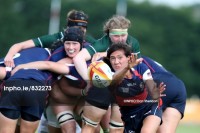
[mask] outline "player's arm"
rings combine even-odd
[[[12,70],[12,75],[17,71],[20,69],[32,69],[47,70],[55,73],[62,74],[68,74],[69,72],[69,68],[66,64],[58,62],[46,61],[35,61],[37,62],[33,62],[19,65]]]
[[[165,89],[166,86],[162,81],[158,87],[157,88],[157,84],[154,82],[153,78],[148,78],[150,79],[144,80],[145,84],[146,87],[150,94],[152,98],[152,99],[157,100],[162,96],[162,93]],[[149,71],[145,74],[149,75],[150,74],[150,70],[146,70]],[[144,75],[143,75],[143,77],[149,77]]]
[[[4,59],[4,64],[9,67],[14,67],[15,65],[13,59],[14,55],[20,51],[24,49],[30,48],[35,46],[34,42],[32,40],[28,40],[26,41],[14,44],[9,50],[7,54]]]
[[[32,39],[22,42],[14,44],[9,50],[4,60],[5,61],[5,65],[9,67],[14,67],[15,65],[13,60],[13,56],[20,51],[24,49],[30,48],[33,47],[47,47],[47,48],[51,47],[53,43],[59,39],[62,39],[64,35],[62,34],[64,33],[61,32],[53,34],[49,35],[45,35],[37,38]]]
[[[59,32],[57,33],[56,33],[48,35],[44,35],[40,37],[32,39],[36,47],[50,48],[52,45],[54,43],[63,38],[64,36],[63,32]]]
[[[145,81],[145,86],[146,86],[148,91],[149,91],[152,98],[152,99],[156,100],[160,98],[160,93],[157,87],[156,88],[156,83],[152,80],[154,79],[150,79]]]
[[[120,84],[127,72],[128,71],[130,70],[129,66],[128,66],[123,69],[115,73],[113,76],[112,83],[111,81],[110,87],[112,90],[117,86]]]
[[[86,61],[90,60],[91,59],[91,55],[90,54],[87,50],[88,49],[83,48],[73,59],[74,64],[76,69],[81,76],[84,80],[89,80],[89,78],[87,72],[87,66]]]
[[[95,61],[99,60],[99,59],[107,56],[107,52],[98,52],[94,54],[92,58],[92,62]]]
[[[124,69],[117,71],[113,76],[113,78],[111,84],[110,83],[111,88],[115,87],[116,86],[121,82],[128,71],[132,68],[137,65],[141,62],[142,62],[143,59],[142,58],[138,59],[136,58],[138,57],[133,54],[132,53],[129,59],[129,61],[127,65]],[[110,57],[110,61],[112,61],[112,57]]]

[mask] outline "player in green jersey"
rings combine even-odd
[[[53,43],[59,40],[63,39],[64,35],[64,31],[62,31],[57,33],[49,35],[45,35],[37,38],[32,39],[18,43],[14,44],[9,50],[6,56],[5,57],[4,62],[5,60],[5,65],[9,67],[14,67],[15,65],[14,66],[13,56],[21,50],[24,49],[34,47],[42,47],[47,48],[51,47]],[[88,22],[88,15],[83,12],[84,11],[71,10],[67,15],[67,27],[65,28],[75,26],[79,27],[86,33]],[[90,37],[91,36],[86,36],[85,38],[87,42],[94,42],[94,38]]]

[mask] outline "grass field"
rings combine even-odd
[[[200,124],[180,124],[177,129],[176,133],[200,133]]]

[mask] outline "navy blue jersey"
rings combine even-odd
[[[73,84],[70,84],[74,86],[81,88],[79,87],[83,88],[86,84],[86,83],[79,74],[76,70],[75,66],[73,65],[75,64],[66,64],[67,68],[68,66],[70,70],[69,72],[70,73],[64,76],[71,81],[69,82]],[[62,59],[67,57],[64,46],[63,45],[59,47],[54,50],[51,55],[50,60],[51,61],[57,62],[58,61]],[[84,48],[86,45],[90,45],[88,43],[84,43]],[[54,77],[60,76],[58,74],[54,74]],[[90,61],[87,61],[87,64],[90,64]]]
[[[61,46],[55,49],[52,53],[50,59],[50,61],[52,61],[56,62],[66,57],[67,57],[66,51],[65,50],[64,45],[61,45]],[[91,44],[87,43],[86,41],[83,45],[84,48],[89,45]],[[64,43],[62,42],[61,42],[59,43]]]
[[[182,117],[184,116],[184,112],[185,108],[187,95],[185,86],[183,82],[173,74],[165,69],[163,66],[152,59],[143,56],[144,61],[143,62],[148,66],[152,73],[153,78],[156,83],[159,84],[162,82],[164,82],[166,85],[166,89],[163,93],[167,95],[163,97],[162,96],[163,105],[163,109],[164,111],[167,107],[171,107],[176,109],[181,113]]]
[[[18,53],[14,56],[14,60],[15,66],[22,64],[23,64],[36,61],[41,61],[48,60],[49,56],[50,56],[50,52],[47,50],[43,48],[27,48],[29,49],[25,49]],[[4,58],[3,57],[0,61],[1,62],[0,64],[4,64],[3,63]]]
[[[42,113],[44,108],[46,97],[48,93],[49,90],[51,90],[51,74],[48,72],[35,69],[34,69],[25,68],[18,71],[13,75],[7,79],[1,87],[4,88],[1,91],[0,109],[4,109],[13,110],[19,112],[17,116],[17,119],[20,115],[23,119],[23,113],[26,113],[31,115],[37,117],[37,119],[40,119]],[[50,53],[46,49],[42,48],[29,48],[31,49],[27,49],[23,50],[15,55],[14,62],[16,66],[22,64],[37,61],[44,61],[49,59]],[[9,114],[5,116],[9,118]],[[49,89],[47,89],[46,90],[47,84]],[[22,107],[26,106],[26,108]]]
[[[143,120],[150,115],[154,115],[159,117],[161,120],[162,114],[162,109],[158,107],[158,101],[156,100],[152,100],[152,99],[147,90],[145,87],[145,83],[144,85],[145,80],[151,80],[153,79],[151,73],[149,69],[144,63],[140,63],[139,65],[135,66],[132,70],[133,74],[132,79],[123,79],[123,81],[119,84],[115,90],[116,100],[116,101],[120,107],[120,111],[122,115],[122,117],[121,117],[124,122],[125,126],[125,132],[140,132],[141,128],[143,124]]]
[[[70,80],[72,84],[70,84],[76,87],[83,88],[86,86],[86,81],[83,80],[83,79],[79,74],[76,69],[74,64],[66,64],[66,66],[68,66],[70,71],[69,72],[67,75],[65,75],[66,78]],[[87,65],[91,64],[90,63],[90,61],[87,61]]]
[[[33,48],[25,49],[15,55],[14,60],[15,66],[22,64],[28,63],[36,61],[44,61],[48,60],[50,56],[50,52],[47,50],[43,48],[35,48],[37,47]],[[42,71],[34,69],[30,69],[26,68],[28,69],[22,69],[16,72],[13,76],[9,78],[9,80],[18,79],[34,79],[40,81],[45,81],[46,83],[46,80],[50,79],[51,76],[50,73],[46,71]]]
[[[55,62],[56,62],[62,59],[67,57],[65,50],[63,45],[57,48],[57,49],[53,51],[49,60]]]
[[[132,79],[126,79],[125,77],[115,90],[115,95],[117,104],[120,106],[130,106],[139,105],[145,103],[145,100],[150,100],[150,96],[148,96],[148,93],[144,85],[144,83],[145,81],[151,79],[152,81],[152,76],[150,71],[146,65],[142,63],[133,68],[132,71],[133,74]],[[138,107],[141,108],[143,107]],[[144,105],[145,107],[145,104]]]

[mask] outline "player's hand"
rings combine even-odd
[[[132,53],[130,57],[129,56],[129,60],[128,64],[129,68],[132,68],[137,65],[143,61],[143,58],[139,58],[139,59],[136,57],[138,56]]]
[[[159,88],[160,93],[160,97],[166,96],[167,95],[162,93],[166,90],[166,84],[165,86],[164,82],[161,82],[158,88]]]
[[[82,90],[81,95],[83,96],[87,96],[88,93],[91,87],[92,87],[91,82],[92,81],[87,81],[87,83],[86,87]]]
[[[94,54],[91,61],[93,62],[98,60],[106,56],[107,53],[106,52],[102,52],[100,53],[98,52]]]
[[[8,55],[4,58],[4,63],[6,67],[15,67],[15,66],[14,62],[13,57],[12,57]]]

